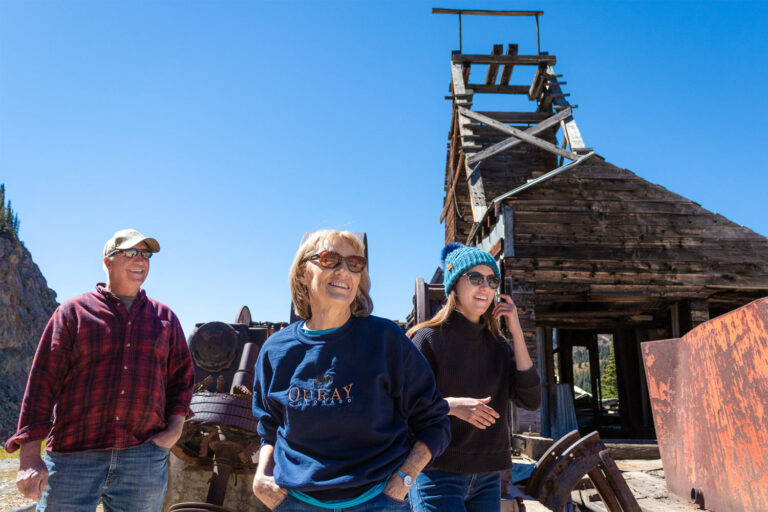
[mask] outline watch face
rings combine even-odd
[[[406,475],[403,479],[405,485],[407,486],[411,486],[413,481],[412,477],[410,475]]]

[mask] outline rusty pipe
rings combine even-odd
[[[242,353],[238,369],[235,373],[232,382],[230,393],[234,393],[238,386],[243,386],[248,389],[252,388],[254,377],[253,369],[259,352],[259,347],[254,343],[246,343],[243,347]]]

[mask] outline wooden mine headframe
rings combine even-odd
[[[537,55],[518,55],[518,44],[508,44],[505,56],[502,45],[494,45],[491,55],[464,54],[460,51],[452,53],[451,72],[451,86],[453,109],[450,150],[448,166],[454,171],[440,219],[441,223],[452,204],[456,184],[463,172],[469,182],[474,225],[467,242],[468,244],[486,219],[490,207],[497,209],[501,201],[520,190],[513,190],[488,201],[485,195],[481,173],[476,171],[485,159],[523,143],[531,144],[559,156],[560,166],[537,178],[536,183],[551,177],[584,160],[594,154],[585,145],[573,115],[574,106],[569,104],[560,86],[565,84],[554,71],[556,57],[540,51],[539,28],[538,20],[544,11],[509,11],[463,10],[435,8],[432,12],[436,14],[457,14],[460,20],[462,15],[531,16],[536,18]],[[529,100],[538,102],[536,112],[478,112],[472,110],[474,93],[511,94],[527,96]],[[475,144],[476,135],[472,128],[480,122],[510,137],[484,148]],[[530,85],[509,85],[514,66],[536,66],[536,72]],[[556,126],[563,128],[563,147],[559,147],[535,135]],[[468,83],[472,64],[488,65],[484,83]],[[505,123],[534,124],[525,130],[521,130]],[[460,48],[462,43],[460,22]],[[565,158],[570,163],[562,165]],[[529,182],[525,187],[535,183]]]
[[[606,161],[585,144],[574,117],[575,108],[561,88],[565,83],[555,70],[556,57],[540,50],[537,25],[537,54],[519,55],[517,44],[495,45],[489,55],[452,52],[450,91],[452,113],[445,172],[445,198],[439,221],[445,222],[446,242],[458,241],[487,250],[498,262],[504,276],[504,290],[515,300],[527,344],[545,384],[541,423],[542,433],[568,432],[566,402],[583,399],[574,393],[577,376],[590,392],[575,408],[580,427],[602,428],[601,433],[631,437],[653,437],[653,425],[645,377],[639,358],[639,343],[645,341],[681,336],[703,322],[768,294],[768,239],[631,172]],[[606,348],[608,336],[615,353],[618,414],[606,404],[615,397],[603,397],[598,350]],[[478,94],[522,97],[529,101],[530,111],[482,111],[472,106]],[[482,11],[434,9],[439,14],[541,17],[542,11]],[[425,303],[431,289],[420,292],[417,284],[417,297]],[[517,84],[514,76],[533,76],[529,83]],[[512,73],[522,66],[534,67],[533,73]],[[586,352],[589,358],[585,373],[579,361]],[[472,79],[479,69],[485,71],[484,80]],[[438,287],[439,278],[428,286]]]

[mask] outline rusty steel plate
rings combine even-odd
[[[768,511],[768,298],[764,298],[702,324],[681,338],[642,343],[642,351],[658,441],[667,485],[671,492],[687,499],[696,496],[700,505],[717,512]]]

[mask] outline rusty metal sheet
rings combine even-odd
[[[768,511],[768,298],[764,298],[702,324],[681,338],[642,343],[642,351],[658,441],[668,488],[673,493],[687,499],[696,496],[700,505],[717,512]]]

